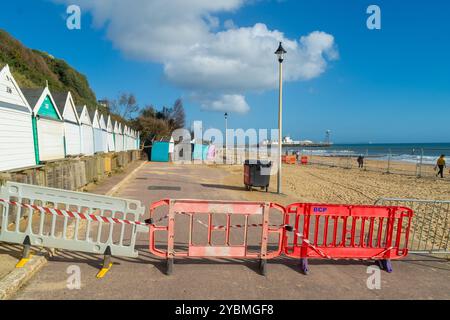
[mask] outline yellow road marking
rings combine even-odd
[[[99,272],[96,277],[99,278],[103,278],[106,274],[111,268],[113,264],[114,263],[110,263],[107,268],[102,268]]]
[[[31,254],[29,258],[24,258],[19,261],[16,265],[15,267],[18,268],[23,268],[26,264],[31,258]]]

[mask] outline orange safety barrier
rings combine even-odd
[[[284,155],[282,157],[282,162],[286,164],[296,164],[296,156],[294,155],[290,156]]]
[[[284,207],[274,203],[266,202],[220,201],[196,200],[173,200],[165,199],[152,204],[150,208],[150,217],[151,223],[149,229],[149,251],[155,255],[167,259],[167,274],[171,274],[173,269],[173,262],[175,257],[202,257],[260,259],[260,269],[262,274],[266,274],[266,265],[267,259],[278,257],[283,249],[284,226],[282,225],[284,218]],[[182,225],[177,226],[177,233],[184,233],[187,243],[175,245],[175,229],[176,219],[180,214],[189,217],[189,222]],[[167,226],[155,225],[159,222],[154,223],[157,209],[162,207],[168,207],[168,213],[157,221],[163,221],[167,216],[168,220]],[[241,229],[243,239],[237,244],[231,244],[230,230],[237,228]],[[254,235],[259,244],[253,246],[249,246],[249,230],[252,226],[260,228],[260,234]],[[214,244],[212,233],[216,231],[225,232],[223,244]],[[156,233],[167,233],[167,239],[162,239],[164,250],[157,246]],[[269,224],[274,214],[273,210],[279,214],[279,225],[275,226]],[[212,223],[220,215],[225,216],[225,225],[219,226]],[[201,237],[202,232],[194,232],[194,226],[200,225],[206,229]],[[237,217],[244,221],[240,224],[232,225],[231,219]],[[275,243],[269,243],[269,236],[275,236]],[[198,237],[203,238],[204,241],[198,241]]]
[[[285,232],[283,245],[285,255],[294,258],[301,258],[301,268],[304,273],[308,274],[308,258],[333,259],[372,259],[377,261],[382,269],[392,273],[391,259],[397,259],[407,255],[410,228],[413,213],[411,209],[403,207],[393,207],[333,205],[323,204],[307,204],[297,203],[289,205],[286,209],[285,224],[288,225],[293,217],[293,225],[290,225],[290,232]]]

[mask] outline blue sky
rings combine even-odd
[[[183,97],[189,125],[193,120],[202,120],[205,127],[224,127],[223,112],[228,106],[222,94],[243,98],[231,101],[250,108],[247,113],[230,112],[229,125],[234,128],[275,128],[277,124],[277,89],[273,85],[276,80],[275,38],[280,36],[275,30],[282,32],[284,38],[300,43],[300,37],[307,37],[317,30],[332,38],[312,38],[311,41],[334,40],[323,45],[321,53],[325,66],[310,77],[303,74],[307,65],[303,61],[306,51],[288,50],[285,67],[289,79],[284,86],[284,133],[298,139],[324,140],[325,130],[331,129],[334,142],[374,143],[393,142],[450,142],[450,23],[446,22],[450,11],[450,2],[439,0],[406,2],[401,0],[379,1],[350,0],[284,1],[254,0],[249,2],[234,0],[234,5],[211,8],[201,4],[198,9],[178,10],[176,6],[165,5],[162,15],[174,15],[166,23],[174,29],[174,22],[180,17],[180,35],[167,33],[172,42],[166,46],[167,39],[154,34],[139,41],[133,35],[145,30],[165,30],[167,26],[151,15],[146,18],[144,9],[138,10],[140,0],[127,2],[130,9],[108,16],[108,7],[85,4],[84,0],[66,2],[80,4],[82,11],[82,30],[67,30],[66,25],[66,4],[64,0],[50,1],[30,1],[5,1],[0,12],[0,26],[29,47],[42,50],[65,60],[87,76],[98,98],[115,97],[121,92],[134,92],[141,105],[153,104],[158,107],[171,104],[179,97]],[[241,75],[234,70],[213,70],[213,65],[201,68],[196,65],[199,52],[212,59],[233,56],[233,60],[254,65]],[[207,49],[195,52],[197,60],[185,57],[182,49],[175,49],[178,42],[198,41],[197,26],[203,33]],[[380,5],[382,15],[382,30],[368,30],[366,26],[366,9],[371,4]],[[253,48],[246,47],[245,28],[250,28],[253,33],[264,33],[264,42]],[[242,55],[252,56],[236,60],[235,54],[229,54],[230,47],[245,51]],[[199,11],[211,27],[206,32],[199,21],[195,22]],[[217,34],[226,30],[231,29],[228,36],[219,43]],[[202,83],[196,76],[210,67]],[[273,41],[272,52],[260,51]],[[228,75],[236,80],[236,87],[229,83]],[[233,20],[233,27],[224,27],[227,20]],[[268,65],[267,73],[261,66],[259,60]],[[141,28],[142,20],[149,24],[147,29]],[[192,79],[199,83],[195,86],[190,85]],[[186,13],[189,18],[178,16]],[[215,42],[210,47],[208,41]]]

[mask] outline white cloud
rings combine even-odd
[[[219,29],[222,24],[216,14],[226,12],[231,13],[245,5],[245,0],[127,0],[92,1],[88,0],[56,0],[54,1],[80,5],[83,11],[90,10],[97,26],[106,26],[108,36],[115,46],[130,57],[163,64],[165,76],[170,82],[199,96],[203,95],[202,107],[211,110],[223,111],[250,110],[243,94],[252,91],[261,91],[277,88],[277,62],[273,53],[281,40],[288,53],[285,62],[285,81],[308,80],[319,76],[326,71],[328,61],[338,58],[334,37],[327,33],[315,31],[296,40],[286,38],[282,32],[275,30],[269,30],[265,24],[259,23],[249,27],[239,27],[230,19],[223,23],[224,29]]]
[[[243,95],[233,94],[223,94],[216,98],[217,99],[200,98],[200,101],[202,109],[207,110],[225,112],[230,112],[239,113],[243,114],[249,112],[250,108]]]

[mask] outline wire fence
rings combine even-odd
[[[409,248],[411,253],[446,254],[450,254],[449,240],[450,238],[450,201],[428,200],[409,199],[389,198],[381,198],[376,201],[374,205],[399,206],[404,206],[414,210],[414,216],[412,222],[410,239],[409,240]]]
[[[436,166],[436,162],[440,154],[445,154],[450,156],[450,149],[412,149],[407,152],[403,150],[378,150],[374,149],[346,154],[342,152],[329,150],[317,149],[312,148],[308,149],[299,150],[298,157],[299,164],[301,157],[307,157],[308,165],[313,165],[342,168],[345,169],[357,169],[366,171],[414,176],[421,178],[438,178],[438,170]],[[216,150],[214,163],[220,164],[237,165],[242,165],[247,159],[270,160],[276,163],[278,158],[277,150],[236,147],[234,148],[217,148]],[[444,168],[444,180],[450,180],[450,172],[449,168]],[[292,154],[297,155],[297,150],[285,150],[283,154]],[[360,155],[364,157],[362,167],[357,160]]]
[[[320,165],[332,167],[337,167],[347,169],[357,169],[376,172],[399,174],[420,177],[438,177],[438,171],[435,163],[436,163],[438,156],[429,155],[443,153],[450,154],[450,150],[446,149],[416,149],[408,154],[401,152],[389,151],[385,153],[377,152],[363,154],[351,154],[347,155],[339,154],[333,154],[319,155],[313,150],[303,150],[299,155],[308,157],[308,163],[314,165]],[[450,174],[448,168],[444,168],[444,179],[450,180]],[[362,165],[357,161],[360,155],[364,157]]]

